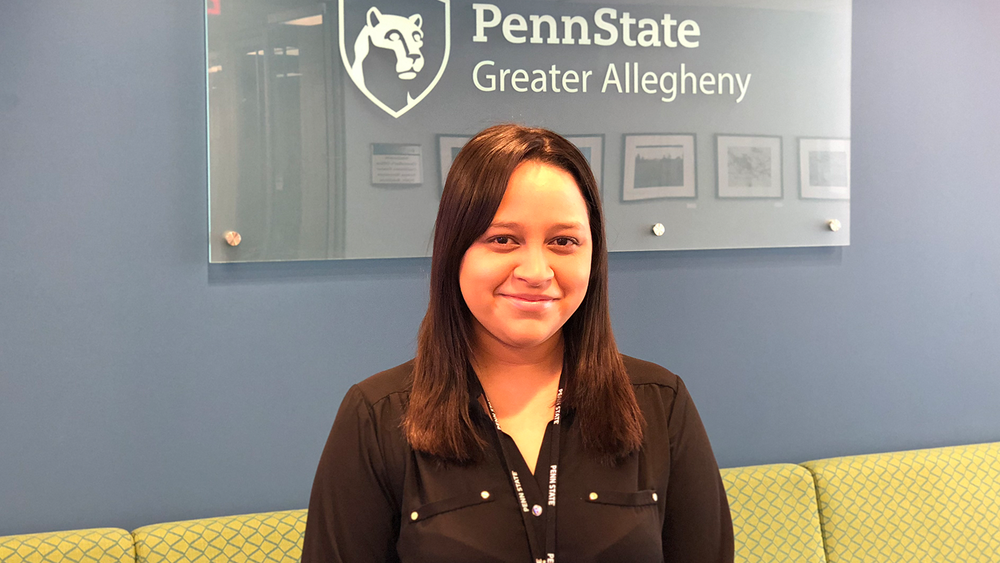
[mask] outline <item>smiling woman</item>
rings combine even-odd
[[[493,401],[502,407],[498,420],[516,444],[529,469],[533,474],[547,423],[552,417],[552,399],[562,368],[562,327],[580,305],[587,291],[592,262],[592,247],[586,203],[572,175],[564,170],[536,161],[524,161],[514,171],[489,229],[465,253],[459,273],[459,280],[462,296],[472,315],[474,363],[479,379],[492,396],[516,398],[510,403]],[[549,358],[546,372],[541,373],[517,367],[527,359]],[[496,373],[492,366],[503,366],[503,373]]]
[[[569,141],[551,131],[501,124],[477,134],[458,154],[446,180],[436,223],[428,310],[420,330],[416,359],[355,384],[343,401],[316,474],[306,530],[302,562],[351,561],[598,561],[723,563],[733,561],[733,530],[724,489],[703,425],[681,379],[661,367],[619,354],[611,331],[607,285],[607,253],[599,190],[584,157]]]
[[[592,248],[586,204],[572,175],[550,165],[529,161],[519,165],[511,176],[506,192],[488,230],[466,250],[459,273],[460,288],[464,299],[472,314],[476,349],[494,349],[497,354],[529,352],[533,347],[549,345],[583,300],[589,282]]]

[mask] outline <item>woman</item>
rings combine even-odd
[[[352,386],[341,405],[318,469],[310,503],[302,563],[399,561],[526,562],[658,562],[712,563],[733,561],[733,532],[726,496],[705,430],[681,380],[659,366],[620,355],[612,336],[607,291],[607,252],[598,186],[583,155],[569,141],[547,130],[500,124],[478,134],[459,152],[448,175],[436,221],[428,311],[420,329],[416,359]]]

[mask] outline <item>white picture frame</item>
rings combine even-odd
[[[604,134],[597,134],[595,135],[565,135],[565,138],[570,141],[580,149],[590,166],[599,187],[603,186]]]
[[[660,198],[693,198],[697,197],[695,138],[695,134],[627,134],[624,141],[624,152],[623,201],[629,201]]]
[[[461,149],[472,137],[467,135],[438,134],[439,160],[439,168],[441,187],[443,189],[445,181],[455,157]]]
[[[782,153],[782,138],[777,136],[725,135],[716,135],[717,177],[718,197],[723,199],[734,198],[764,198],[779,199],[783,197]]]
[[[818,138],[799,138],[800,196],[804,199],[827,199],[850,200],[850,139]]]

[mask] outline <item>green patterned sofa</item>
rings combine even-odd
[[[722,476],[729,498],[734,523],[737,563],[884,563],[1000,563],[1000,442],[987,444],[825,459],[797,465],[781,464],[722,469]],[[296,510],[151,525],[129,532],[119,529],[97,529],[0,537],[0,563],[297,563],[307,511]]]
[[[109,528],[0,537],[0,563],[221,563],[225,562],[252,563],[294,563],[299,560],[307,510],[295,510],[203,519],[146,526],[130,532],[120,529]]]

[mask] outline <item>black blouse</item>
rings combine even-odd
[[[533,562],[527,532],[544,545],[545,517],[530,516],[526,534],[520,503],[502,461],[499,440],[509,441],[507,451],[518,451],[509,435],[498,433],[474,396],[470,406],[474,420],[494,446],[480,462],[464,466],[443,463],[409,447],[399,426],[409,394],[412,361],[373,376],[351,388],[342,403],[320,461],[310,500],[302,558],[303,563],[352,562]],[[704,426],[681,379],[662,367],[625,356],[625,364],[646,423],[643,448],[612,468],[585,452],[572,412],[565,412],[559,456],[556,561],[562,563],[607,562],[731,563],[733,559],[733,529],[726,495]],[[533,478],[522,457],[512,459],[529,505],[547,509],[549,449],[553,425],[549,423]]]

